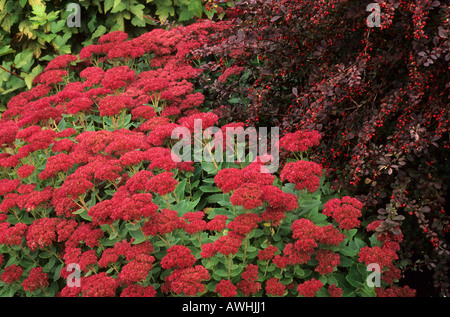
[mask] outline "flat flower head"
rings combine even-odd
[[[105,97],[99,102],[98,107],[100,111],[100,116],[112,116],[117,115],[124,109],[130,108],[133,104],[133,98],[125,95],[111,95]]]
[[[316,131],[297,131],[293,133],[289,133],[285,135],[279,140],[280,144],[280,148],[281,148],[289,152],[303,152],[308,151],[311,147],[318,146],[320,143],[321,135]]]
[[[360,221],[358,218],[362,216],[361,208],[363,208],[363,204],[358,200],[349,196],[345,196],[341,199],[335,198],[330,200],[324,205],[324,209],[323,213],[328,216],[330,216],[338,223],[340,228],[349,230],[353,228],[359,227]]]
[[[77,61],[78,57],[76,55],[66,54],[65,55],[61,55],[56,57],[46,65],[45,71],[52,69],[59,69],[68,67],[73,62]]]
[[[13,264],[4,268],[3,272],[0,277],[0,278],[3,282],[7,284],[11,284],[16,281],[21,277],[23,273],[23,268],[15,264]]]
[[[242,206],[247,210],[251,210],[258,207],[263,205],[263,193],[260,188],[257,184],[249,183],[245,183],[235,190],[230,198],[230,202],[234,205]]]
[[[227,228],[231,230],[236,234],[241,235],[245,237],[248,234],[254,229],[258,228],[258,224],[261,220],[261,219],[258,215],[250,213],[246,213],[237,216],[228,224]]]
[[[32,251],[38,248],[42,249],[43,248],[51,246],[57,239],[57,233],[56,235],[58,219],[56,218],[39,218],[34,221],[29,227],[27,231],[26,237],[28,246]]]
[[[300,296],[309,297],[315,297],[317,291],[318,291],[323,287],[323,283],[319,280],[312,278],[312,279],[298,285],[297,289],[299,293]]]
[[[286,290],[286,286],[281,283],[277,278],[271,278],[267,280],[265,288],[266,294],[274,296],[283,296]]]
[[[217,186],[218,187],[225,193],[227,193],[240,187],[244,182],[244,178],[240,170],[236,168],[227,168],[229,169],[225,169],[219,170],[214,178],[214,180]]]
[[[216,285],[215,292],[217,293],[222,297],[232,297],[237,295],[237,287],[230,282],[232,281],[226,280],[222,280]]]
[[[57,69],[51,69],[43,72],[36,76],[33,80],[33,84],[38,84],[43,83],[48,85],[61,83],[64,79],[64,77],[68,75],[68,71],[67,70]]]
[[[118,30],[119,31],[114,31],[103,35],[99,37],[98,42],[99,43],[103,44],[104,43],[116,43],[114,44],[120,43],[128,39],[128,34],[125,32]]]
[[[157,175],[156,175],[147,183],[146,190],[151,191],[157,193],[162,196],[174,191],[178,182],[178,181],[173,178],[174,174],[170,172],[163,172]]]
[[[280,174],[280,179],[283,181],[287,181],[295,184],[295,188],[299,190],[307,189],[308,192],[312,193],[318,190],[320,183],[320,178],[322,175],[322,167],[318,164],[314,162],[299,160],[301,161],[291,162],[287,163],[283,168]]]
[[[16,138],[16,134],[18,133],[19,129],[18,125],[14,121],[8,120],[3,120],[5,119],[1,120],[0,121],[0,146],[2,146],[5,144],[9,144],[14,142]]]
[[[114,297],[116,293],[116,290],[120,283],[115,279],[109,276],[105,272],[101,272],[101,273],[90,275],[87,277],[82,277],[81,284],[81,292],[83,297]]]
[[[185,246],[179,245],[174,245],[167,250],[167,254],[162,258],[161,263],[162,268],[167,269],[173,269],[175,268],[180,269],[190,267],[196,262],[196,258],[191,254],[191,250]]]
[[[85,78],[87,83],[89,83],[85,84],[90,86],[99,84],[103,78],[105,74],[105,72],[101,67],[97,67],[91,66],[92,67],[87,67],[80,72],[80,76],[81,78]]]
[[[112,90],[116,90],[123,87],[135,80],[135,72],[127,66],[116,66],[106,71],[104,77],[101,81],[102,87],[111,89]]]
[[[202,129],[207,129],[205,128],[211,127],[217,124],[219,118],[218,117],[215,113],[209,112],[207,113],[201,113],[195,114],[179,119],[179,124],[184,127],[188,128],[191,132],[191,133],[195,132],[196,124],[198,121],[201,125]]]
[[[163,235],[172,232],[177,229],[184,229],[186,226],[186,221],[182,218],[177,216],[177,211],[168,209],[164,209],[152,216],[143,226],[143,230],[146,235]]]

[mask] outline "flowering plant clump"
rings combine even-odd
[[[191,52],[217,31],[229,28],[229,23],[199,22],[186,27],[175,27],[168,31],[158,29],[129,40],[126,33],[118,31],[102,36],[97,43],[85,47],[78,56],[61,56],[52,61],[44,72],[37,77],[33,88],[12,98],[1,119],[0,190],[0,295],[81,297],[203,296],[413,296],[415,291],[398,285],[401,273],[396,262],[401,235],[377,235],[375,219],[363,218],[366,212],[362,203],[351,197],[339,197],[331,190],[320,165],[306,160],[296,159],[284,164],[273,174],[261,172],[262,161],[256,159],[234,162],[174,161],[172,131],[177,127],[186,127],[193,133],[193,121],[200,118],[205,128],[219,123],[217,115],[203,110],[204,93],[195,85],[202,69],[193,66]],[[302,141],[291,144],[287,138],[281,141],[282,147],[293,152],[304,152],[318,144],[321,136],[314,132],[302,132],[297,135]],[[381,281],[374,286],[367,283],[372,273],[366,266],[374,263],[380,266]]]

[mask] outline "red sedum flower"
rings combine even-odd
[[[267,295],[278,296],[282,296],[284,295],[286,290],[286,286],[281,283],[277,278],[273,277],[274,278],[271,278],[266,281],[265,290]]]
[[[323,214],[330,216],[338,223],[340,228],[349,230],[356,227],[359,227],[360,221],[358,218],[362,216],[361,210],[364,205],[358,200],[349,196],[345,196],[341,199],[335,198],[328,201],[324,206]]]
[[[23,273],[23,269],[19,266],[15,264],[14,264],[7,266],[4,270],[0,278],[4,283],[9,284],[10,284],[16,281],[21,277]]]
[[[237,295],[237,287],[230,282],[232,281],[226,280],[222,280],[216,285],[215,292],[217,293],[222,297],[233,297]]]
[[[238,206],[243,206],[247,210],[251,210],[258,207],[263,205],[263,193],[258,185],[251,183],[245,183],[235,190],[231,196],[230,201],[233,205]]]
[[[179,182],[173,178],[174,174],[170,172],[163,172],[159,174],[152,177],[151,181],[147,182],[146,190],[151,191],[157,193],[162,196],[174,191],[176,186]]]
[[[320,183],[320,178],[322,175],[322,167],[316,163],[308,161],[304,161],[300,161],[292,162],[287,163],[283,168],[280,175],[280,179],[283,181],[287,181],[295,184],[295,188],[299,190],[307,189],[308,192],[312,193],[317,191],[319,187]]]
[[[282,137],[279,141],[281,148],[289,152],[304,152],[308,151],[311,147],[318,146],[320,143],[321,135],[316,131],[304,131],[300,130],[293,133],[288,133]]]
[[[43,268],[41,267],[34,267],[36,268],[32,268],[29,274],[28,278],[25,279],[22,284],[24,290],[26,291],[33,292],[40,289],[44,289],[49,286],[48,278],[47,273],[43,272]]]
[[[309,297],[315,297],[317,291],[318,291],[323,287],[323,283],[319,280],[313,278],[310,280],[306,281],[303,283],[298,285],[297,290],[298,291],[300,296]]]

